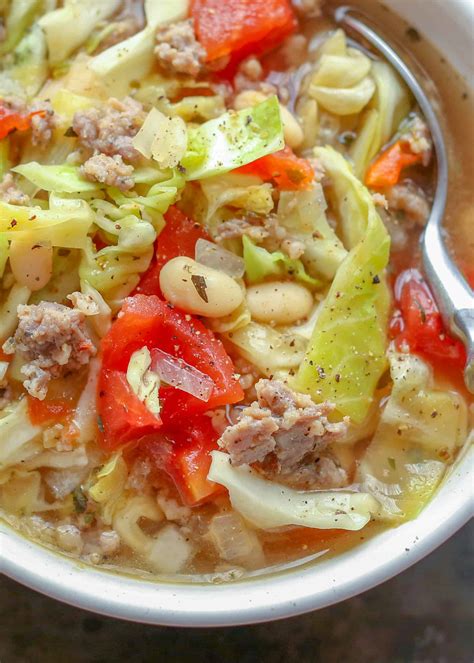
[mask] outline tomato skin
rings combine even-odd
[[[159,275],[164,264],[173,258],[183,256],[194,258],[196,242],[200,239],[212,240],[202,226],[185,215],[177,207],[172,206],[165,215],[166,224],[155,242],[155,255],[149,268],[143,275],[136,289],[134,294],[155,295],[162,295],[159,281]]]
[[[128,383],[124,373],[114,370],[102,369],[99,378],[97,397],[97,409],[99,417],[99,444],[105,451],[112,451],[130,442],[159,431],[163,425],[160,418],[153,415],[133,392]]]
[[[119,316],[102,342],[103,363],[105,367],[125,372],[131,355],[137,350],[145,346],[151,349],[156,348],[185,361],[210,377],[215,382],[215,388],[209,401],[205,403],[189,395],[187,397],[201,403],[200,409],[208,410],[218,405],[237,402],[243,398],[243,392],[234,374],[234,367],[221,342],[201,321],[194,317],[186,314],[155,296],[136,295],[126,300]]]
[[[439,310],[429,289],[420,272],[416,269],[408,269],[399,275],[395,286],[395,290],[403,323],[401,326],[396,314],[392,320],[391,328],[394,332],[398,349],[407,344],[411,351],[421,355],[436,367],[448,362],[450,366],[463,370],[466,362],[466,352],[463,344],[446,332]]]
[[[314,171],[310,163],[307,159],[300,158],[295,155],[291,149],[287,146],[282,150],[270,155],[261,158],[245,166],[238,168],[235,172],[244,174],[255,175],[266,181],[272,181],[282,190],[305,190],[310,188],[314,179]]]
[[[102,341],[102,364],[98,394],[98,409],[104,428],[101,444],[106,450],[133,441],[159,429],[162,420],[167,427],[176,425],[186,416],[206,411],[218,406],[238,402],[243,398],[243,391],[234,375],[234,367],[221,342],[201,321],[178,310],[155,296],[136,295],[126,300],[118,317]],[[159,392],[162,406],[161,418],[158,426],[156,419],[136,397],[126,381],[125,375],[131,355],[144,346],[150,349],[157,348],[188,363],[207,375],[214,381],[215,386],[209,401],[205,402],[189,394],[171,387],[162,387]]]
[[[238,61],[251,54],[260,54],[275,47],[295,30],[297,24],[295,16],[288,0],[225,0],[193,0],[191,10],[198,39],[207,52],[207,62],[228,56]]]
[[[141,440],[132,451],[125,451],[125,458],[128,463],[138,459],[146,459],[151,465],[150,481],[152,485],[162,485],[161,473],[165,473],[171,478],[177,489],[184,504],[194,506],[213,500],[216,496],[225,492],[225,488],[219,484],[206,480],[211,462],[210,452],[218,448],[217,442],[218,436],[212,425],[211,420],[208,416],[201,414],[180,421],[174,426],[168,427],[164,425],[159,435],[151,435]]]
[[[208,480],[207,476],[211,463],[210,451],[218,449],[217,441],[218,436],[212,425],[210,417],[199,415],[191,419],[188,425],[180,429],[175,429],[171,435],[175,442],[169,465],[166,470],[173,480],[185,504],[195,506],[211,499],[224,492],[224,487]]]

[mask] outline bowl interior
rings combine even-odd
[[[280,572],[220,585],[158,583],[117,574],[87,566],[62,555],[51,552],[16,533],[0,520],[0,538],[1,570],[13,579],[53,597],[80,607],[117,617],[156,624],[192,626],[211,626],[249,623],[285,617],[329,605],[365,590],[389,578],[419,560],[449,537],[473,515],[472,469],[474,460],[474,451],[470,447],[457,462],[432,501],[415,520],[385,532],[338,557]],[[390,6],[439,46],[456,68],[472,82],[472,47],[472,27],[474,19],[474,5],[471,0],[430,0],[428,13],[425,0],[391,0]]]

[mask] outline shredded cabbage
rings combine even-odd
[[[40,89],[46,80],[48,75],[47,52],[44,34],[38,25],[34,25],[31,29],[22,39],[13,52],[11,60],[7,60],[0,74],[0,94],[4,96],[33,97]],[[23,3],[12,3],[18,5]]]
[[[301,259],[308,272],[312,277],[332,280],[339,266],[347,255],[347,251],[328,222],[325,213],[327,205],[321,185],[317,184],[311,190],[296,192],[281,192],[278,208],[278,221],[281,226],[288,230],[291,236],[304,242],[306,249]]]
[[[151,364],[151,356],[148,348],[145,346],[133,353],[129,361],[126,375],[128,383],[139,400],[142,401],[150,412],[159,418],[160,410],[159,391],[161,382],[158,374],[154,371],[150,370]]]
[[[23,463],[38,454],[41,448],[38,438],[42,430],[41,427],[32,425],[28,415],[27,399],[22,399],[3,411],[0,420],[0,440],[2,440],[0,447],[0,472],[19,463]]]
[[[158,26],[182,20],[187,17],[190,4],[189,0],[145,0],[145,12],[147,24],[143,30],[129,38],[107,49],[92,59],[88,66],[91,71],[105,84],[110,92],[117,96],[123,96],[129,92],[130,82],[139,80],[148,74],[153,64],[154,35]]]
[[[35,17],[43,8],[43,0],[23,0],[21,1],[13,1],[9,3],[9,11],[5,21],[6,37],[0,44],[0,55],[4,55],[10,53],[17,45],[23,37],[25,33],[32,23]]]
[[[272,196],[272,188],[270,184],[265,184],[257,177],[232,173],[202,180],[201,187],[208,204],[204,222],[211,230],[216,230],[220,219],[219,211],[225,207],[243,210],[261,215],[268,215],[275,205]]]
[[[390,238],[380,218],[376,212],[372,198],[367,190],[353,174],[347,161],[332,148],[316,148],[316,155],[321,161],[332,184],[347,243],[352,250],[339,268],[318,317],[308,351],[297,375],[296,385],[299,390],[307,392],[318,402],[329,400],[335,403],[339,414],[350,416],[357,424],[364,420],[373,401],[376,386],[386,367],[386,331],[390,302],[384,275],[384,270],[389,260]]]
[[[230,111],[197,127],[190,127],[188,133],[188,150],[181,164],[186,168],[186,179],[197,180],[228,172],[281,149],[284,147],[283,130],[278,99],[273,96],[256,106],[240,111]]]
[[[350,149],[349,154],[353,162],[356,175],[362,178],[371,160],[393,136],[402,120],[410,112],[411,98],[408,90],[391,66],[386,63],[377,61],[372,63],[371,71],[376,85],[376,91],[368,109],[361,118],[358,129],[358,135]]]
[[[0,236],[9,240],[18,239],[35,242],[50,242],[52,246],[57,246],[65,248],[85,248],[87,241],[87,234],[92,225],[94,218],[91,208],[84,200],[76,199],[63,199],[51,193],[49,210],[32,207],[11,205],[0,201]]]
[[[74,51],[85,42],[96,27],[97,23],[111,16],[120,4],[120,0],[65,0],[63,7],[43,15],[38,22],[45,34],[47,43],[50,63],[54,65],[62,62]]]
[[[237,347],[240,355],[252,363],[264,374],[268,376],[274,376],[277,371],[286,371],[297,369],[303,360],[307,344],[306,338],[289,333],[281,332],[267,325],[251,322],[247,325],[240,327],[235,326],[225,337]]]
[[[379,506],[375,498],[369,494],[345,491],[328,492],[324,491],[309,491],[301,492],[264,479],[247,466],[236,467],[232,466],[230,456],[218,451],[211,451],[212,461],[208,479],[225,486],[228,490],[232,505],[244,518],[255,526],[264,529],[269,529],[283,526],[296,525],[320,529],[335,529],[358,530],[364,527],[378,510]]]
[[[71,165],[46,165],[35,162],[29,162],[13,167],[12,171],[18,173],[27,179],[40,189],[51,192],[77,194],[94,191],[98,191],[101,187],[99,183],[90,182],[81,176],[79,168]]]
[[[127,466],[120,452],[113,455],[97,474],[94,482],[88,489],[88,493],[94,501],[100,504],[101,517],[107,525],[112,524],[113,514],[116,507],[124,491],[128,475]]]
[[[245,263],[246,278],[249,283],[257,283],[265,280],[269,278],[277,278],[286,276],[290,276],[299,281],[311,287],[316,288],[322,286],[320,281],[308,275],[301,260],[297,259],[291,259],[279,250],[271,253],[265,249],[257,246],[245,235],[243,238],[243,255]]]
[[[392,392],[385,406],[376,432],[359,465],[357,480],[378,499],[382,506],[378,517],[392,519],[403,519],[415,517],[434,492],[446,469],[446,462],[451,462],[467,434],[467,409],[464,399],[457,393],[434,389],[431,371],[423,361],[414,355],[393,353],[390,357],[390,367],[393,384]]]

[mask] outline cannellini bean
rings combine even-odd
[[[187,312],[213,318],[223,317],[233,312],[242,302],[245,296],[239,284],[225,273],[203,265],[188,257],[177,257],[165,264],[160,273],[160,286],[164,296],[168,301]]]
[[[52,275],[53,257],[53,253],[51,245],[37,243],[37,245],[28,241],[14,239],[11,243],[9,253],[10,266],[13,274],[16,280],[20,285],[28,287],[32,291],[37,291],[44,287],[49,281]]]
[[[280,103],[280,110],[284,133],[285,142],[290,147],[295,149],[301,145],[304,139],[304,133],[298,121],[288,109]],[[255,105],[264,101],[268,96],[258,90],[248,90],[240,93],[235,97],[234,106],[236,110],[241,110]]]
[[[312,294],[304,287],[296,283],[288,282],[269,282],[252,286],[247,289],[247,305],[254,320],[265,323],[284,324],[291,324],[308,316],[314,304]]]

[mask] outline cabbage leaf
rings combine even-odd
[[[295,385],[298,390],[309,393],[318,402],[329,400],[334,402],[339,415],[348,415],[357,423],[361,423],[365,418],[373,400],[376,386],[386,367],[386,331],[390,302],[383,272],[389,260],[390,238],[375,208],[370,194],[353,174],[347,161],[332,148],[316,148],[316,155],[323,165],[335,191],[335,203],[341,217],[341,223],[351,251],[339,268],[318,317],[308,351],[297,375]]]
[[[212,460],[208,479],[225,486],[228,490],[232,506],[248,521],[258,528],[267,529],[291,525],[296,525],[319,529],[335,529],[358,530],[364,527],[378,510],[379,506],[375,498],[369,494],[346,491],[298,491],[262,478],[248,466],[234,467],[228,454],[214,450],[211,454]]]
[[[228,172],[281,149],[284,147],[283,130],[278,99],[273,96],[255,106],[241,111],[230,111],[197,127],[190,127],[188,133],[188,150],[181,164],[186,168],[186,179],[197,180]]]
[[[3,411],[0,420],[0,439],[2,442],[0,445],[0,472],[19,463],[23,463],[38,454],[43,447],[38,441],[38,437],[42,431],[41,427],[31,424],[28,413],[27,399],[23,399],[11,405]]]
[[[22,39],[13,52],[11,59],[6,62],[0,73],[0,96],[14,96],[31,98],[38,93],[48,76],[47,50],[44,35],[38,25],[34,25],[31,29]]]
[[[251,322],[244,326],[235,328],[224,336],[237,348],[239,354],[253,364],[264,374],[268,376],[274,376],[279,372],[286,372],[297,369],[303,360],[308,341],[300,336],[290,333],[281,332],[267,325]]]
[[[356,479],[377,498],[381,505],[379,518],[400,520],[415,517],[430,498],[440,481],[446,469],[446,462],[451,462],[460,446],[465,442],[467,435],[468,417],[466,403],[457,392],[444,391],[434,388],[431,370],[423,361],[414,355],[394,353],[390,355],[390,367],[393,387],[372,440],[360,462]]]
[[[53,246],[57,246],[65,248],[85,248],[87,241],[87,234],[91,227],[94,220],[93,211],[85,201],[78,199],[63,199],[51,193],[49,210],[33,207],[11,205],[0,201],[0,238],[5,237],[9,240],[18,239],[26,242],[30,240],[34,243],[49,242]]]
[[[158,26],[175,22],[185,19],[188,15],[190,0],[145,0],[145,12],[147,24],[143,30],[127,39],[107,49],[93,58],[87,67],[104,83],[111,93],[119,97],[123,96],[129,92],[130,83],[141,79],[149,73],[153,64],[153,51],[155,43],[155,34]]]
[[[215,230],[219,220],[217,212],[222,208],[227,206],[261,215],[268,215],[275,205],[272,196],[272,188],[270,184],[264,183],[257,177],[242,174],[230,173],[228,174],[209,178],[202,181],[201,188],[208,203],[204,223]]]
[[[22,0],[21,2],[13,1],[9,3],[9,11],[5,21],[6,37],[0,44],[0,55],[4,55],[10,53],[24,37],[25,33],[31,25],[36,15],[42,8],[43,0]]]
[[[100,504],[101,517],[107,525],[111,525],[114,510],[124,491],[128,475],[127,466],[120,452],[111,456],[107,463],[100,469],[95,478],[94,482],[88,489],[88,493],[94,501]]]
[[[100,21],[107,19],[120,6],[120,0],[65,0],[64,6],[42,16],[38,22],[45,34],[49,55],[49,62],[53,65],[63,62],[66,58],[85,42]]]
[[[291,259],[281,251],[270,252],[263,248],[255,245],[247,236],[243,236],[243,254],[245,265],[246,280],[250,283],[259,283],[269,278],[273,278],[277,279],[282,277],[289,276],[296,280],[301,282],[310,287],[317,288],[321,286],[321,281],[312,277],[307,273],[303,264],[300,259]]]
[[[27,179],[40,189],[51,192],[64,193],[82,193],[96,191],[103,187],[99,183],[88,181],[81,176],[79,168],[75,166],[65,164],[61,165],[46,165],[35,162],[28,162],[15,167],[11,170],[21,175]]]
[[[359,178],[363,177],[370,162],[382,148],[393,136],[402,120],[409,112],[412,100],[408,89],[391,66],[384,62],[378,61],[372,63],[371,73],[375,81],[376,91],[367,109],[361,119],[357,132],[357,137],[349,151],[349,155],[353,161],[355,173]]]
[[[310,190],[295,192],[281,192],[278,208],[278,223],[287,230],[291,236],[304,242],[306,248],[301,260],[311,276],[328,280],[332,280],[339,266],[347,255],[347,251],[333,229],[329,224],[325,213],[327,205],[321,185],[317,184]]]

